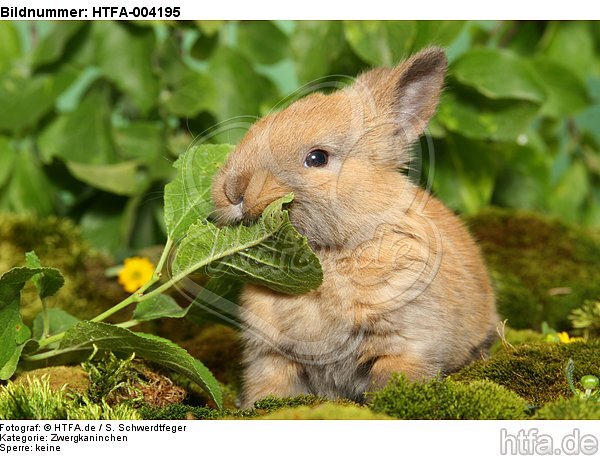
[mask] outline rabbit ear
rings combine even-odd
[[[363,74],[358,81],[359,85],[364,85],[374,99],[377,112],[383,115],[397,125],[397,132],[403,134],[407,142],[413,142],[418,138],[435,112],[443,85],[447,66],[447,60],[442,48],[431,47],[424,50],[394,68],[378,68]]]

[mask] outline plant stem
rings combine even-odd
[[[148,295],[144,295],[144,292],[160,280],[162,274],[162,270],[170,252],[173,242],[170,238],[168,238],[159,260],[153,274],[152,278],[138,290],[111,308],[90,320],[93,322],[99,322],[103,321],[107,318],[132,304],[140,302],[146,299]],[[52,336],[44,338],[39,342],[39,347],[42,348],[60,340],[64,337],[65,331]],[[171,280],[157,289],[164,291],[175,283]],[[49,355],[45,357],[50,357],[51,352],[31,356]],[[155,289],[151,294],[153,295],[157,294]],[[46,326],[46,321],[44,321],[44,329]],[[30,359],[39,359],[37,358],[27,357]],[[167,284],[170,286],[165,287]]]
[[[136,320],[131,320],[124,322],[115,324],[115,326],[123,328],[127,328],[141,324],[143,322]]]
[[[48,337],[50,326],[49,316],[47,304],[45,299],[41,299],[42,304],[43,326],[42,339]]]
[[[155,275],[156,275],[160,276],[165,262],[167,258],[173,244],[172,238],[168,237],[166,242],[162,253],[158,263],[155,269]]]
[[[168,238],[152,277],[149,281],[134,293],[127,298],[111,308],[90,320],[93,322],[99,322],[103,321],[108,317],[134,303],[140,302],[145,299],[144,292],[157,282],[160,280],[165,262],[172,246],[172,240]]]

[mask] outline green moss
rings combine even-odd
[[[355,405],[343,405],[331,403],[325,403],[315,407],[303,406],[292,408],[285,408],[258,418],[259,419],[284,420],[378,420],[393,419],[389,416],[381,413],[376,413],[363,406]]]
[[[600,300],[587,300],[580,308],[573,310],[569,316],[573,326],[577,330],[587,339],[596,338],[600,338]]]
[[[516,394],[494,383],[487,381],[476,381],[465,383],[457,382],[447,379],[442,380],[436,379],[424,382],[411,382],[401,375],[395,375],[382,390],[369,394],[371,401],[370,407],[374,412],[387,414],[400,419],[520,419],[526,417],[527,403]]]
[[[571,310],[581,306],[585,299],[594,299],[600,297],[600,234],[533,213],[490,208],[466,219],[467,224],[480,245],[490,270],[496,291],[499,311],[511,327],[539,329],[543,320],[556,329],[568,329],[570,325],[567,318]]]
[[[49,386],[52,391],[59,391],[64,390],[77,393],[86,394],[90,385],[90,380],[88,374],[79,366],[54,366],[20,373],[13,381],[17,385],[26,384],[35,378],[40,379],[45,378]]]
[[[159,370],[138,359],[134,359],[134,355],[124,360],[110,353],[102,357],[82,364],[85,371],[89,373],[90,384],[88,392],[88,396],[92,402],[99,404],[105,402],[111,405],[120,403],[137,404],[145,403],[154,406],[162,406],[182,402],[187,394],[185,389],[175,383]]]
[[[588,400],[584,400],[576,397],[572,397],[563,399],[547,404],[540,409],[533,418],[537,419],[560,420],[600,420],[600,403]]]
[[[556,344],[544,343],[518,346],[499,353],[485,361],[478,361],[451,375],[453,379],[460,381],[490,380],[513,391],[530,403],[538,406],[561,398],[571,396],[564,370],[570,357],[574,360],[575,369],[574,378],[577,379],[586,374],[600,375],[600,341],[586,343],[580,342],[568,344]]]
[[[195,406],[184,404],[173,404],[163,407],[154,407],[145,405],[140,408],[139,411],[143,419],[148,420],[173,420],[196,419],[202,420],[209,419],[218,419],[228,415],[227,411],[223,412],[212,408]]]
[[[25,253],[34,249],[44,265],[57,268],[65,275],[65,284],[56,295],[48,299],[49,306],[60,308],[82,319],[91,318],[119,301],[125,296],[116,280],[108,280],[105,276],[105,270],[109,265],[108,259],[94,252],[82,238],[79,230],[71,221],[55,217],[41,217],[31,214],[10,214],[2,213],[0,217],[0,273],[24,264]],[[22,313],[26,322],[30,323],[41,308],[35,288],[29,283],[23,291],[22,306]]]
[[[271,395],[254,403],[254,409],[270,412],[284,408],[291,408],[305,406],[314,407],[314,406],[323,404],[329,401],[327,398],[313,395],[300,395],[292,397],[277,397]]]
[[[497,353],[506,350],[507,347],[525,344],[538,343],[544,341],[545,336],[539,332],[527,329],[518,330],[513,328],[505,327],[503,336],[505,337],[496,340],[490,349],[490,353],[492,356]]]
[[[65,419],[83,419],[87,420],[106,419],[140,419],[140,416],[136,410],[124,403],[113,407],[103,402],[99,404],[94,404],[84,395],[68,393],[65,389],[57,390],[52,389],[46,377],[40,378],[34,377],[18,384],[10,382],[5,386],[0,387],[0,419],[50,419],[54,420]]]
[[[312,395],[300,395],[294,397],[282,398],[270,396],[256,402],[252,408],[248,409],[244,409],[226,408],[222,410],[204,406],[196,406],[188,404],[175,404],[164,407],[151,407],[144,405],[140,408],[140,412],[144,419],[239,419],[256,418],[264,416],[268,417],[273,413],[282,410],[286,412],[294,408],[310,409],[322,406],[326,404],[338,407],[353,407],[358,405],[351,401],[343,399],[335,401],[330,401],[326,398]],[[339,410],[351,414],[347,409],[343,408]],[[283,418],[273,418],[276,419],[285,419]]]
[[[90,383],[88,395],[92,402],[99,403],[103,401],[110,403],[116,403],[121,401],[125,398],[132,401],[141,400],[142,394],[139,387],[142,382],[142,369],[134,361],[133,356],[125,359],[118,358],[113,353],[109,353],[99,359],[94,359],[82,364],[83,368],[89,375]]]

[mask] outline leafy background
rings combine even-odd
[[[162,193],[174,170],[169,164],[197,138],[217,124],[234,118],[248,121],[266,113],[297,88],[316,79],[335,74],[353,76],[375,65],[390,65],[431,43],[446,47],[451,66],[445,94],[430,130],[435,152],[433,190],[453,209],[470,215],[489,205],[532,209],[587,226],[600,226],[600,27],[592,22],[436,21],[293,22],[289,21],[233,22],[0,22],[0,211],[56,214],[74,219],[94,246],[118,256],[165,240]],[[243,131],[207,135],[212,142],[236,142]],[[424,173],[433,166],[425,156]]]

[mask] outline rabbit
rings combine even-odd
[[[244,345],[241,407],[249,407],[269,394],[284,397],[307,394],[365,402],[366,393],[385,386],[392,374],[398,372],[415,381],[449,373],[486,354],[495,337],[498,320],[493,292],[481,253],[460,219],[402,172],[410,161],[411,149],[435,112],[444,82],[448,62],[442,49],[431,46],[392,68],[375,68],[360,75],[352,85],[327,94],[313,93],[294,102],[284,109],[258,120],[248,131],[213,178],[212,191],[216,217],[223,225],[255,220],[269,203],[293,191],[295,198],[289,209],[291,223],[306,239],[322,263],[324,280],[318,289],[302,295],[286,295],[258,285],[246,284],[241,295],[242,340]]]

